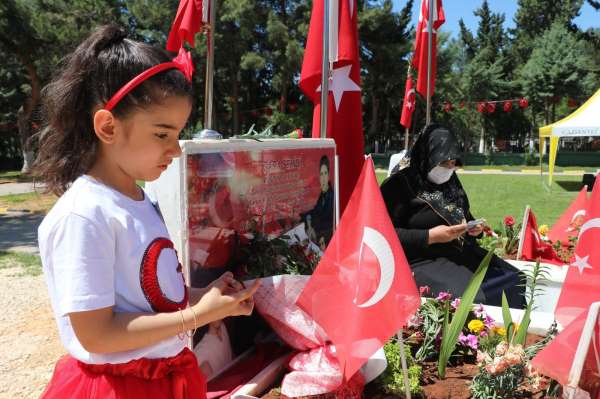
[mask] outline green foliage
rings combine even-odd
[[[560,96],[569,95],[577,98],[581,87],[580,83],[586,72],[582,68],[582,61],[588,58],[581,43],[574,34],[568,31],[561,22],[555,22],[549,30],[535,40],[534,47],[530,57],[520,73],[521,80],[524,92],[532,101],[534,108],[545,112],[544,123],[552,123],[555,119],[555,115],[548,113],[555,108],[551,99]]]
[[[480,373],[474,377],[471,387],[472,397],[474,399],[506,399],[519,397],[515,395],[524,377],[524,369],[522,365],[509,367],[500,377],[484,372]]]
[[[415,359],[420,362],[433,357],[438,353],[437,349],[435,346],[437,338],[441,333],[445,316],[445,307],[440,307],[436,301],[428,300],[420,306],[417,316],[420,320],[420,331],[422,331],[423,337],[423,341],[420,346],[415,355]]]
[[[534,308],[535,298],[539,296],[545,281],[547,281],[550,269],[548,266],[542,266],[538,260],[531,271],[524,271],[527,281],[528,296],[527,304],[524,315],[513,339],[513,344],[519,344],[524,346],[527,332],[529,325],[531,312]]]
[[[400,348],[396,338],[393,338],[384,345],[384,350],[388,365],[383,374],[379,376],[375,383],[382,387],[384,393],[398,395],[405,398],[405,388],[400,352]],[[422,367],[417,364],[411,354],[410,346],[405,344],[404,349],[408,371],[408,375],[411,395],[418,395],[422,393],[420,381],[422,373]]]
[[[457,344],[459,335],[463,328],[473,304],[476,295],[480,287],[490,262],[493,252],[490,251],[482,261],[469,282],[463,294],[459,305],[449,326],[444,328],[438,365],[438,372],[441,378],[445,378],[445,369],[448,361]],[[444,323],[447,323],[447,314]]]
[[[20,271],[19,275],[23,275],[36,276],[42,274],[42,268],[41,261],[39,256],[27,253],[15,252],[8,252],[0,251],[0,269],[19,267]]]
[[[305,245],[298,243],[288,243],[289,237],[284,235],[276,238],[270,239],[265,235],[259,232],[254,232],[251,238],[247,239],[237,236],[237,246],[236,253],[231,262],[240,269],[236,273],[248,278],[258,278],[281,274],[310,275],[315,269],[319,260],[319,256],[315,254],[312,250]]]
[[[513,323],[507,298],[504,291],[502,293],[502,310],[503,322],[507,332],[505,336],[507,342],[510,340],[509,337],[512,336],[511,331],[514,324]]]

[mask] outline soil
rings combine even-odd
[[[446,378],[442,380],[438,378],[437,362],[426,362],[421,364],[423,368],[423,399],[467,399],[471,398],[470,385],[473,378],[479,371],[479,367],[473,363],[466,363],[455,365],[451,365],[446,368]],[[374,384],[370,384],[365,387],[363,397],[367,399],[399,399],[405,396],[381,393]],[[274,388],[265,394],[261,399],[282,399],[278,388]],[[526,346],[530,345],[542,339],[541,336],[534,334],[528,334],[526,340]],[[301,398],[304,399],[337,399],[334,394],[329,394]],[[536,392],[531,395],[524,397],[537,398],[543,398],[542,392]]]
[[[4,399],[25,398],[39,398],[51,376],[56,362],[65,352],[59,340],[56,326],[48,297],[47,290],[43,275],[34,276],[24,275],[21,267],[0,269],[0,301],[3,305],[0,315],[0,398]]]

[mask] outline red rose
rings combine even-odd
[[[506,216],[504,219],[504,224],[509,227],[514,225],[515,221],[515,219],[511,216]]]

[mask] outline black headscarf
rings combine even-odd
[[[465,192],[455,172],[451,177],[450,180],[442,184],[436,184],[429,181],[427,175],[434,167],[447,160],[456,160],[458,165],[462,165],[460,147],[453,133],[448,129],[437,124],[429,124],[419,135],[410,152],[410,162],[405,173],[418,197],[426,201],[443,217],[451,224],[457,224],[462,223],[466,220],[469,213],[469,203]]]

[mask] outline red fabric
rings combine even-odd
[[[184,296],[180,302],[174,302],[166,296],[160,287],[158,275],[158,260],[161,253],[164,249],[173,249],[174,246],[170,239],[160,237],[153,240],[145,251],[142,261],[140,272],[140,284],[143,292],[146,298],[155,312],[172,312],[177,311],[186,307],[188,303],[188,290],[184,288]],[[183,280],[183,276],[181,264],[179,264],[177,269]],[[183,284],[185,287],[185,280]]]
[[[63,357],[57,362],[53,376],[46,389],[41,396],[42,399],[62,399],[66,398],[75,399],[126,399],[133,398],[166,399],[187,399],[206,398],[206,381],[197,364],[196,356],[186,347],[181,353],[171,358],[149,359],[144,358],[121,364],[111,364],[93,365],[83,363],[68,355]]]
[[[522,227],[525,231],[523,236],[522,251],[521,259],[535,261],[539,258],[541,262],[550,263],[563,266],[564,262],[559,258],[551,244],[543,241],[539,233],[535,217],[530,208],[527,217],[527,223]]]
[[[424,98],[427,94],[427,75],[428,53],[428,30],[429,8],[430,0],[422,0],[421,4],[419,20],[416,30],[416,37],[414,53],[412,61],[412,65],[419,71],[418,76],[416,89]],[[435,83],[437,63],[436,59],[437,37],[437,31],[441,25],[445,22],[445,17],[441,0],[435,0],[435,7],[433,11],[433,15],[431,55],[431,77],[430,92],[433,96]]]
[[[548,233],[548,237],[554,242],[560,240],[563,245],[569,243],[569,237],[578,235],[578,231],[585,219],[586,210],[588,205],[587,190],[587,186],[584,186],[580,191],[577,197],[569,206],[556,223],[552,227]]]
[[[565,386],[569,383],[568,379],[576,351],[583,329],[587,316],[587,312],[581,312],[577,318],[573,321],[562,331],[545,347],[532,359],[532,366],[540,373],[558,381],[561,385]],[[579,387],[591,393],[594,399],[600,392],[598,374],[600,371],[598,365],[600,361],[599,347],[600,343],[599,324],[595,323],[593,338],[588,348],[587,355],[580,378]]]
[[[360,86],[360,66],[359,59],[357,22],[358,6],[355,0],[345,0],[339,2],[338,61],[334,63],[331,71],[333,78],[329,80],[327,137],[335,139],[336,145],[336,152],[339,157],[339,189],[340,215],[343,213],[359,175],[364,157],[364,142],[362,120],[362,110]],[[314,1],[312,11],[310,25],[301,73],[300,88],[314,104],[312,134],[313,138],[320,138],[320,111],[323,21],[323,1]],[[344,88],[333,90],[336,85]]]
[[[591,303],[600,300],[600,198],[600,175],[597,175],[588,208],[586,221],[581,227],[578,241],[575,251],[575,259],[569,266],[555,312],[556,317],[563,325],[567,324],[581,313],[586,311]]]
[[[411,74],[407,78],[405,86],[405,91],[400,122],[400,124],[406,128],[410,128],[415,107],[416,104],[415,99],[416,99],[415,90],[413,86],[413,80]]]
[[[187,41],[191,47],[195,47],[195,42],[194,38],[196,33],[200,31],[202,24],[202,0],[180,0],[180,2],[177,13],[169,34],[167,42],[166,49],[170,51],[178,51],[183,45],[184,41]]]
[[[370,158],[365,161],[359,180],[339,225],[317,268],[296,303],[322,327],[335,346],[347,382],[369,357],[385,344],[389,338],[404,326],[420,305],[420,297],[407,261],[385,206],[376,180],[373,163]]]
[[[172,61],[159,64],[149,68],[136,76],[119,89],[109,100],[105,105],[103,109],[110,111],[129,93],[142,83],[151,77],[163,71],[170,69],[177,69],[181,71],[189,82],[191,82],[194,69],[191,54],[182,48],[180,48],[177,56]]]
[[[207,398],[211,399],[215,398],[226,399],[230,398],[233,393],[255,376],[267,366],[279,357],[286,353],[288,350],[281,346],[276,344],[266,344],[264,345],[257,345],[254,354],[242,360],[208,383],[208,388]]]

